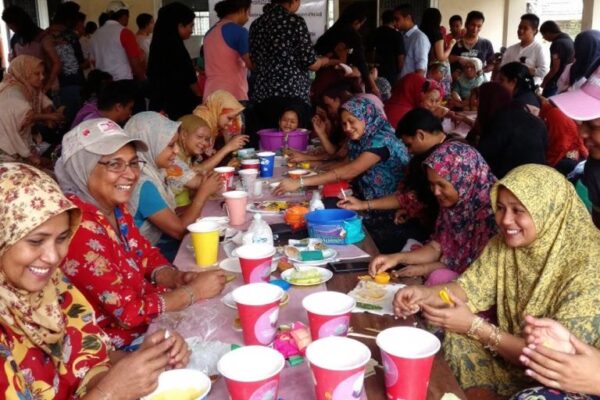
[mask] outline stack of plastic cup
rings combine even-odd
[[[277,399],[280,377],[280,373],[284,366],[285,361],[282,355],[277,351],[267,347],[261,346],[246,346],[234,350],[222,356],[218,363],[217,368],[220,374],[225,378],[226,384],[231,400]]]
[[[260,161],[260,176],[264,178],[268,178],[273,177],[274,170],[275,156],[275,152],[266,151],[262,152],[256,153]]]
[[[220,227],[217,223],[208,221],[198,221],[188,226],[187,229],[191,234],[191,239],[195,257],[196,264],[201,267],[208,267],[213,265],[217,262],[218,256],[219,231]]]
[[[433,359],[440,348],[440,341],[432,334],[424,330],[412,327],[395,327],[384,330],[377,335],[376,342],[381,351],[382,363],[384,368],[386,391],[388,398],[398,399],[426,400]]]
[[[312,339],[315,340],[330,336],[346,336],[350,323],[351,312],[357,302],[351,297],[343,293],[332,291],[324,291],[311,294],[307,296],[303,299],[302,304],[307,313]]]
[[[248,193],[253,193],[254,189],[254,184],[259,173],[259,171],[252,169],[243,169],[238,172],[239,173],[244,190]]]
[[[237,248],[235,251],[240,260],[240,264],[244,283],[269,282],[271,273],[272,259],[276,251],[275,247],[265,244],[249,244]]]
[[[316,400],[324,400],[341,399],[345,400],[366,399],[364,391],[364,376],[367,363],[370,359],[371,353],[368,347],[362,343],[353,339],[342,337],[331,336],[326,338],[316,340],[307,347],[306,354],[314,378],[316,395]]]
[[[244,191],[230,191],[222,193],[224,198],[226,206],[226,210],[230,220],[230,225],[241,225],[245,223],[246,219],[246,210],[248,199],[248,193]]]
[[[268,345],[272,343],[275,337],[277,330],[277,323],[279,312],[279,304],[284,293],[282,289],[278,286],[266,283],[254,283],[242,286],[236,289],[232,292],[232,296],[236,304],[242,328],[244,343],[247,345]]]

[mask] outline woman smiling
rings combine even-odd
[[[198,218],[207,199],[222,186],[218,174],[214,173],[202,176],[202,183],[197,190],[190,207],[188,207],[180,214],[175,213],[175,199],[173,194],[166,183],[167,175],[178,174],[172,167],[180,150],[177,143],[180,123],[172,121],[156,112],[143,112],[133,116],[125,126],[125,131],[131,138],[143,140],[149,147],[148,152],[139,152],[139,158],[146,163],[129,202],[129,208],[141,233],[154,245],[161,249],[162,254],[170,261],[174,260],[181,240],[187,231],[186,227]]]
[[[221,292],[225,283],[225,275],[220,272],[199,273],[177,271],[145,237],[141,235],[126,207],[131,197],[145,163],[136,153],[136,149],[144,151],[148,148],[143,141],[129,137],[112,121],[105,119],[87,120],[65,135],[63,139],[63,153],[57,164],[57,176],[63,190],[72,193],[69,197],[83,212],[82,228],[74,236],[72,245],[62,265],[62,269],[88,298],[99,315],[99,324],[110,336],[116,348],[123,348],[145,332],[148,324],[163,312],[180,310],[194,303],[197,299],[210,298]]]
[[[78,228],[82,214],[61,192],[59,187],[50,177],[27,165],[15,163],[3,163],[0,167],[0,197],[4,203],[0,210],[0,223],[4,228],[0,235],[0,397],[7,399],[69,399],[78,398],[90,400],[111,398],[134,399],[149,393],[156,387],[158,374],[169,366],[180,367],[188,362],[187,346],[178,334],[166,340],[164,330],[149,336],[139,350],[116,361],[110,369],[109,355],[113,356],[106,336],[97,325],[93,308],[81,293],[62,274],[58,266],[67,252],[71,237]]]
[[[600,318],[600,271],[597,267],[597,261],[600,256],[600,235],[593,225],[589,214],[570,183],[558,172],[548,167],[529,164],[514,169],[494,186],[490,196],[500,234],[491,239],[480,256],[456,282],[429,288],[414,286],[403,288],[396,295],[394,302],[396,314],[402,316],[414,313],[421,309],[432,324],[443,327],[446,331],[444,344],[445,356],[463,388],[486,388],[506,397],[532,384],[519,358],[525,345],[524,319],[526,315],[555,319],[585,342],[595,346],[600,345],[600,330],[597,325]],[[498,327],[481,319],[476,314],[493,306],[497,306]],[[451,293],[452,305],[445,304],[438,295],[445,286]],[[539,341],[552,348],[555,344],[552,337],[546,336]]]

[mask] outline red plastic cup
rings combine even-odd
[[[241,324],[244,341],[245,345],[270,345],[274,340],[277,330],[277,323],[279,312],[279,304],[284,292],[279,286],[261,282],[244,285],[236,289],[232,292],[232,296],[236,304]]]
[[[247,159],[241,161],[241,168],[244,169],[256,169],[258,172],[260,169],[260,160],[258,159]]]
[[[338,400],[367,399],[364,390],[364,376],[366,365],[372,354],[367,346],[356,340],[343,337],[330,336],[313,342],[307,347],[306,357],[310,364],[311,371],[313,375],[317,400]]]
[[[343,293],[332,291],[324,291],[311,294],[305,297],[302,302],[303,307],[307,312],[311,335],[313,340],[331,336],[346,336],[349,329],[351,312],[357,302],[351,297]]]
[[[238,247],[235,251],[240,260],[240,264],[244,283],[269,282],[271,271],[272,258],[276,251],[273,246],[262,244],[251,244]]]
[[[235,168],[233,167],[223,166],[225,167],[220,167],[214,168],[214,171],[220,174],[221,179],[223,182],[223,192],[234,190],[233,180],[234,176]]]
[[[426,400],[433,359],[440,348],[440,341],[436,336],[424,330],[412,327],[395,327],[384,330],[377,335],[376,342],[381,351],[382,363],[384,368],[386,391],[388,398],[399,399]]]
[[[261,346],[246,346],[234,350],[224,355],[218,362],[217,367],[219,372],[225,379],[226,384],[231,400],[250,400],[277,399],[280,377],[280,373],[284,366],[285,361],[282,355],[272,348]]]

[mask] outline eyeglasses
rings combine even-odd
[[[135,160],[128,163],[123,160],[117,159],[115,160],[105,161],[103,162],[98,160],[98,164],[105,165],[110,172],[118,173],[122,173],[126,171],[127,167],[131,168],[132,172],[141,172],[146,164],[146,161],[140,160]]]

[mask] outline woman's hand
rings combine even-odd
[[[461,299],[456,296],[449,290],[447,290],[450,298],[454,304],[440,307],[430,304],[423,303],[421,306],[425,318],[433,325],[441,327],[446,330],[462,334],[466,334],[472,325],[476,316],[472,313],[468,306]]]
[[[175,278],[175,287],[178,287],[189,284],[195,279],[197,278],[200,273],[199,272],[187,271],[177,271],[177,274]]]
[[[530,344],[524,348],[520,360],[527,368],[525,373],[545,386],[569,392],[580,393],[591,395],[600,395],[600,381],[597,374],[600,369],[600,351],[597,349],[582,342],[570,333],[570,342],[576,354],[569,354],[551,349],[543,345]]]
[[[223,182],[219,173],[212,171],[205,174],[199,183],[198,192],[207,197],[213,194],[218,192],[223,186]]]
[[[399,225],[404,223],[408,220],[405,218],[409,215],[407,210],[403,208],[398,208],[400,209],[397,209],[394,215],[394,224]]]
[[[313,130],[318,137],[326,137],[327,135],[327,127],[326,123],[319,115],[315,115],[312,119],[311,121],[312,121]]]
[[[524,330],[526,343],[536,345],[534,346],[542,345],[553,350],[559,351],[570,354],[575,354],[575,350],[570,341],[570,332],[562,325],[556,321],[548,318],[541,318],[539,319],[529,315],[525,317],[526,325]]]
[[[432,294],[432,289],[417,285],[412,286],[407,286],[399,290],[394,297],[393,306],[395,315],[401,317],[405,318],[418,312],[419,312],[423,303],[429,301]]]
[[[347,196],[346,199],[338,201],[337,204],[338,207],[345,209],[357,211],[366,210],[364,209],[368,208],[365,201],[359,199],[353,196]]]
[[[273,194],[278,195],[283,195],[288,192],[292,192],[296,191],[300,189],[300,184],[299,180],[287,178],[285,178],[280,182],[278,186],[273,189]]]
[[[109,398],[122,399],[136,399],[148,394],[155,390],[158,385],[158,377],[160,373],[166,370],[169,365],[170,358],[170,353],[177,339],[173,336],[166,339],[164,329],[149,335],[140,349],[126,356],[116,363],[98,383],[99,390]]]
[[[242,148],[247,144],[249,140],[249,136],[245,135],[235,135],[225,144],[224,148],[226,149],[227,153],[232,153],[230,152],[236,151]]]
[[[160,336],[157,332],[162,332],[162,338],[169,337],[167,338],[174,337],[174,342],[169,352],[169,366],[174,369],[183,368],[187,365],[189,361],[190,351],[183,337],[177,331],[164,330],[160,330],[149,336],[146,336],[138,351],[140,351],[151,348],[161,341]]]
[[[426,276],[430,274],[435,268],[431,267],[436,264],[432,263],[428,263],[426,264],[409,265],[397,271],[394,271],[394,275],[397,277],[415,277]]]
[[[196,299],[209,299],[221,293],[226,283],[226,276],[223,270],[216,271],[198,273],[194,280],[191,281],[189,285],[194,292]]]
[[[399,253],[392,254],[384,255],[379,255],[374,258],[371,262],[369,266],[369,274],[373,276],[378,273],[383,272],[395,267],[399,263],[398,258]]]
[[[296,150],[290,148],[290,149],[287,150],[288,160],[290,162],[296,163],[300,162],[307,161],[309,157],[305,154]]]

